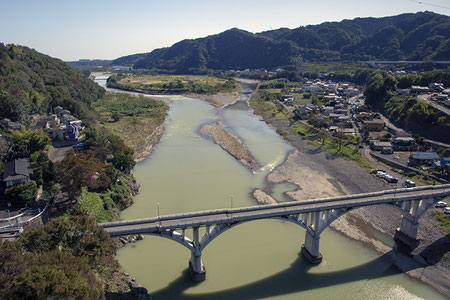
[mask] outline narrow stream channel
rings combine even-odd
[[[187,270],[190,253],[187,249],[172,241],[153,236],[146,236],[144,240],[122,247],[117,254],[117,258],[125,271],[137,279],[140,284],[147,288],[154,299],[403,299],[446,299],[429,287],[400,273],[376,252],[327,228],[321,236],[321,252],[324,258],[320,265],[312,266],[299,254],[305,233],[303,229],[293,224],[276,220],[262,220],[242,224],[222,234],[203,251],[203,258],[207,273],[205,281],[197,284],[190,282]],[[271,169],[282,163],[292,147],[288,144],[272,129],[251,112],[244,103],[246,95],[242,95],[241,101],[224,109],[221,113],[211,105],[200,100],[176,96],[170,98],[170,110],[165,122],[166,132],[150,157],[136,166],[133,173],[142,184],[142,191],[135,199],[135,204],[121,213],[123,219],[131,219],[157,216],[157,202],[162,215],[176,213],[230,207],[233,196],[233,206],[257,205],[251,194],[255,188],[266,188],[264,179]],[[212,141],[199,135],[198,130],[202,124],[221,120],[230,131],[241,138],[258,161],[263,167],[254,173],[242,165]],[[296,189],[290,184],[281,184],[272,187],[272,195],[279,201],[289,201],[282,193]],[[96,81],[104,87],[105,79],[100,77]]]

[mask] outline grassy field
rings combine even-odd
[[[130,76],[120,76],[107,82],[112,87],[123,88],[129,90],[137,90],[152,93],[184,93],[189,92],[203,94],[214,94],[220,92],[229,92],[235,89],[236,85],[234,79],[224,78],[219,78],[210,76],[190,75],[134,75]]]
[[[279,119],[287,119],[291,116],[289,114],[278,101],[274,101],[270,100],[272,94],[265,91],[263,94],[257,93],[251,96],[250,103],[251,107],[253,108],[256,114],[262,116],[266,118],[270,118],[271,117]],[[266,95],[269,100],[265,100]]]
[[[450,234],[450,218],[442,212],[437,210],[433,212],[434,213],[437,220],[439,221],[441,229],[447,234]],[[450,250],[450,249],[448,250],[449,252]]]
[[[317,136],[318,130],[312,127],[300,122],[295,122],[295,124],[297,131],[301,136],[311,144],[316,146],[329,153],[342,158],[355,161],[360,166],[367,169],[371,169],[372,167],[364,158],[362,154],[359,151],[356,145],[352,144],[351,141],[346,141],[341,145],[341,149],[339,151],[339,146],[335,139],[330,135],[328,133],[323,144],[322,143],[322,139]]]
[[[104,97],[93,105],[93,106],[100,116],[100,122],[102,126],[123,139],[128,146],[132,148],[138,153],[142,151],[145,146],[144,141],[146,137],[152,134],[157,127],[163,123],[168,109],[168,105],[162,102],[141,95],[137,96],[128,94],[114,93],[106,93]]]

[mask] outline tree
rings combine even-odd
[[[41,130],[35,130],[22,128],[20,131],[12,131],[7,135],[7,139],[11,145],[10,159],[29,157],[32,153],[43,150],[49,143],[50,139],[46,133]]]
[[[318,137],[321,141],[321,145],[322,147],[325,143],[326,139],[328,135],[329,134],[325,131],[327,130],[321,129],[318,133]]]
[[[83,215],[81,216],[75,216],[67,218],[61,217],[53,219],[44,225],[35,228],[21,235],[19,239],[25,250],[38,254],[50,252],[56,250],[65,251],[77,257],[81,257],[87,259],[90,264],[96,265],[102,262],[105,257],[112,257],[115,251],[115,244],[103,228],[97,226],[95,218]]]
[[[36,182],[32,181],[25,183],[10,187],[5,190],[4,196],[6,201],[11,203],[13,206],[20,207],[26,206],[31,204],[35,200],[37,193],[37,187]]]
[[[342,146],[344,142],[347,138],[345,134],[343,132],[339,132],[335,135],[335,139],[337,146],[338,144],[338,152],[337,150],[338,154],[341,150]]]
[[[50,161],[46,152],[41,150],[36,152],[32,154],[30,158],[31,162],[31,166],[33,170],[33,180],[35,180],[38,186],[45,184],[48,186],[54,178],[54,164]]]
[[[58,181],[62,185],[64,190],[69,193],[69,198],[73,200],[77,198],[81,191],[81,188],[84,186],[91,190],[100,189],[105,189],[110,183],[110,179],[103,171],[105,164],[96,157],[95,156],[95,152],[89,150],[85,153],[72,151],[60,162],[56,163],[56,172]]]
[[[36,259],[32,267],[16,276],[6,294],[6,299],[103,299],[104,297],[101,284],[84,260],[63,252],[54,251],[43,255]]]
[[[14,277],[28,269],[30,265],[33,258],[33,255],[24,251],[21,247],[21,244],[19,243],[7,241],[2,241],[0,237],[0,291],[9,291]]]

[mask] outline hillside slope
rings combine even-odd
[[[60,105],[69,110],[78,117],[89,121],[92,117],[92,113],[88,108],[89,104],[96,101],[104,95],[106,91],[80,72],[73,69],[62,61],[40,53],[27,47],[14,45],[5,45],[0,42],[0,118],[8,118],[14,121],[26,122],[30,112],[46,112],[48,105]]]

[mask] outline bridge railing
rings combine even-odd
[[[200,212],[193,212],[169,215],[158,217],[139,219],[135,220],[111,222],[109,223],[101,223],[97,225],[105,228],[118,226],[135,225],[170,220],[183,219],[202,216],[226,214],[234,214],[251,211],[256,212],[262,210],[269,210],[272,208],[278,208],[298,206],[303,206],[311,204],[319,204],[325,202],[330,203],[330,207],[332,207],[332,203],[345,200],[361,199],[386,195],[396,195],[396,201],[405,201],[409,197],[402,197],[398,194],[424,191],[427,190],[443,190],[450,189],[450,184],[445,185],[429,186],[391,190],[387,190],[370,193],[341,196],[329,198],[322,198],[298,202],[291,202],[275,204],[263,205],[229,209],[219,209]],[[370,203],[360,202],[366,205]],[[371,201],[372,205],[375,202]]]

